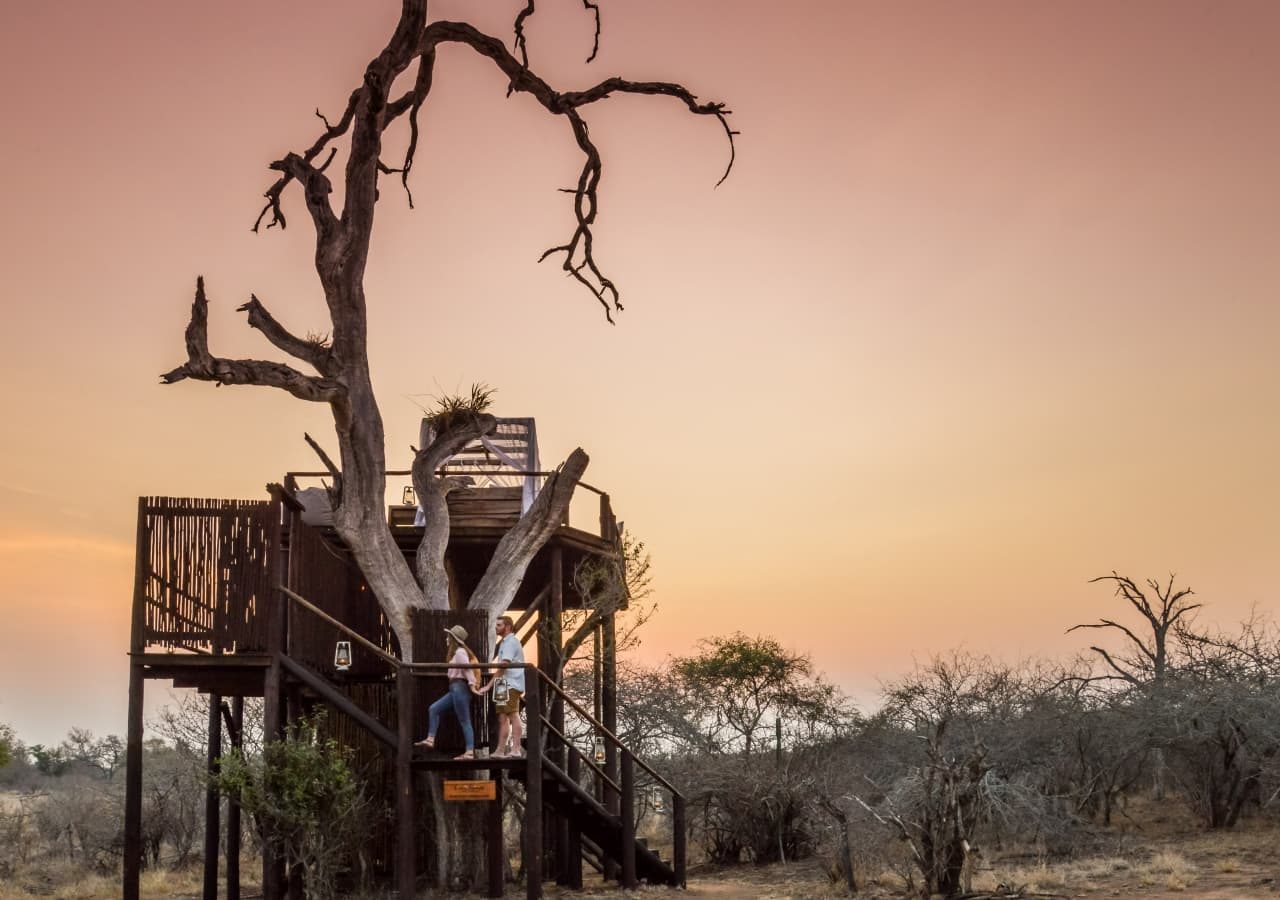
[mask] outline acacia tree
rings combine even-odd
[[[1082,629],[1116,630],[1125,636],[1124,649],[1114,654],[1095,644],[1089,648],[1106,664],[1103,672],[1085,680],[1099,682],[1118,682],[1130,689],[1136,690],[1147,703],[1158,705],[1165,700],[1164,691],[1170,668],[1170,639],[1191,620],[1189,616],[1202,605],[1188,600],[1195,593],[1189,588],[1175,589],[1173,573],[1164,585],[1154,579],[1148,579],[1146,592],[1132,579],[1113,571],[1111,575],[1091,579],[1090,583],[1109,581],[1115,583],[1115,595],[1123,600],[1143,618],[1144,625],[1135,630],[1115,619],[1101,617],[1097,623],[1082,623],[1067,629],[1067,633]],[[1156,799],[1164,799],[1164,763],[1162,747],[1153,747],[1151,756],[1153,767],[1153,793]]]
[[[530,69],[523,25],[535,11],[535,0],[528,0],[514,20],[514,50],[466,22],[428,21],[427,0],[402,0],[401,16],[387,45],[369,64],[335,122],[320,116],[324,128],[308,147],[269,164],[280,176],[265,192],[266,202],[253,228],[287,225],[281,197],[294,186],[301,191],[315,234],[315,264],[331,319],[328,338],[298,337],[275,318],[254,294],[240,309],[273,346],[316,372],[309,374],[288,363],[214,356],[207,345],[207,298],[200,278],[186,332],[187,361],[160,377],[167,385],[187,379],[277,388],[306,401],[330,405],[340,454],[336,464],[310,435],[306,438],[332,475],[333,521],[387,615],[406,659],[412,660],[411,611],[416,608],[449,609],[448,580],[443,562],[449,527],[446,498],[453,485],[436,474],[440,465],[468,442],[495,429],[494,417],[478,409],[452,419],[412,460],[413,481],[427,521],[413,572],[390,534],[383,511],[386,471],[383,424],[371,383],[367,346],[368,320],[364,279],[381,177],[398,175],[412,206],[409,182],[419,138],[418,116],[434,84],[437,47],[458,43],[492,61],[508,79],[508,93],[530,94],[550,115],[563,117],[584,160],[572,194],[575,225],[567,240],[547,250],[541,258],[561,257],[564,270],[597,297],[609,319],[622,308],[618,289],[597,264],[592,240],[603,161],[588,131],[585,110],[620,93],[671,97],[695,115],[717,118],[730,142],[729,172],[733,162],[733,135],[723,103],[702,103],[681,84],[609,77],[582,91],[558,91]],[[589,460],[580,447],[567,458],[518,525],[504,537],[468,605],[493,615],[508,607],[531,559],[553,533]],[[406,154],[396,167],[383,159],[384,136],[397,123],[409,130]],[[336,185],[327,172],[342,141],[348,145],[344,170]],[[597,19],[590,61],[599,50],[600,9],[590,0],[583,7]],[[413,85],[392,97],[393,84],[412,67]],[[336,211],[331,197],[341,191],[341,212]]]

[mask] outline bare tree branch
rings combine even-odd
[[[299,157],[302,162],[310,164],[328,144],[331,140],[344,134],[349,128],[362,89],[356,89],[350,96],[343,114],[336,124],[330,125],[327,119],[317,109],[316,114],[325,123],[326,129],[308,149]],[[267,202],[254,224],[252,231],[258,232],[262,222],[269,211],[273,217],[268,223],[268,228],[278,225],[283,229],[287,223],[280,205],[281,195],[289,183],[296,178],[298,169],[279,168],[284,174],[264,192]]]
[[[531,93],[550,113],[568,117],[577,144],[584,154],[584,163],[574,192],[576,228],[568,241],[544,252],[539,261],[557,253],[565,253],[562,269],[590,290],[604,308],[609,321],[613,322],[611,312],[623,310],[615,284],[602,274],[594,258],[591,230],[598,207],[598,187],[602,170],[600,155],[591,140],[586,122],[577,111],[585,106],[621,93],[669,96],[678,99],[694,114],[713,116],[722,124],[730,147],[729,161],[717,186],[727,178],[735,159],[734,132],[726,119],[730,112],[722,102],[701,103],[685,86],[667,82],[633,82],[617,77],[607,79],[584,91],[560,93],[527,68],[527,64],[511,54],[500,40],[484,34],[465,22],[433,22],[424,33],[420,52],[425,53],[446,42],[462,43],[494,61],[509,79],[509,92]],[[531,1],[517,19],[518,26],[534,9]],[[518,32],[518,46],[523,40],[522,32]],[[594,283],[584,272],[594,277]]]
[[[255,295],[251,294],[250,301],[238,307],[238,311],[247,312],[249,325],[260,330],[273,345],[287,353],[310,364],[322,374],[332,374],[332,359],[326,342],[320,339],[307,339],[299,338],[288,331],[276,320]]]
[[[199,277],[197,283],[191,318],[186,330],[188,362],[160,376],[163,384],[171,384],[187,379],[210,381],[220,385],[243,384],[280,388],[304,400],[333,403],[342,400],[345,393],[342,385],[331,379],[308,376],[284,364],[259,360],[233,360],[212,356],[208,350],[207,337],[208,302],[205,294],[203,278]]]

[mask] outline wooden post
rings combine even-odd
[[[682,794],[675,793],[673,797],[673,865],[678,885],[682,888],[686,887],[687,863],[687,840],[686,799]]]
[[[414,814],[412,759],[413,749],[413,674],[407,666],[401,665],[397,670],[398,740],[396,758],[396,785],[397,847],[396,880],[400,898],[413,898],[416,890],[416,832]]]
[[[237,796],[231,796],[228,801],[226,829],[226,900],[240,900],[241,808]],[[243,716],[244,700],[242,696],[237,696],[232,699],[230,733],[233,747],[239,751],[243,751]]]
[[[539,667],[552,682],[556,682],[561,663],[562,647],[563,581],[563,552],[561,547],[552,544],[550,551],[548,600],[543,612],[543,627],[539,629]],[[564,884],[564,843],[567,839],[567,830],[562,816],[550,811],[546,817],[548,826],[544,831],[544,843],[546,854],[554,863],[554,871],[557,883]],[[564,733],[564,704],[558,693],[552,692],[547,695],[548,720],[560,733]],[[566,750],[555,736],[548,734],[545,752],[552,761],[563,770],[565,766],[564,754]]]
[[[617,734],[616,639],[616,624],[614,614],[603,617],[601,625],[602,665],[601,723],[613,734]],[[607,775],[615,784],[619,783],[619,769],[618,750],[612,741],[605,740],[606,757],[605,766]],[[620,811],[620,799],[615,789],[606,785],[604,791],[606,808],[616,816]],[[607,856],[604,866],[604,877],[608,880],[618,880],[618,861]]]
[[[505,851],[503,827],[503,770],[499,768],[490,768],[488,777],[495,782],[495,798],[490,804],[487,816],[487,857],[488,879],[488,898],[499,898],[504,896],[506,855]]]
[[[635,857],[636,841],[634,806],[635,800],[635,779],[633,758],[629,750],[624,747],[621,752],[621,813],[620,811],[622,832],[621,887],[631,890],[638,886]]]
[[[142,811],[142,755],[143,707],[145,676],[142,664],[135,660],[130,665],[127,732],[126,745],[126,780],[123,876],[123,900],[140,900],[140,876],[142,861],[141,817]]]
[[[571,890],[583,890],[582,839],[580,826],[568,817],[564,817],[567,832],[562,846],[564,851],[564,882]],[[567,774],[574,784],[579,784],[581,772],[581,755],[575,747],[568,748]]]
[[[284,719],[284,677],[280,657],[287,645],[287,622],[288,600],[282,592],[272,589],[269,596],[266,613],[268,617],[266,637],[267,650],[270,655],[269,666],[264,675],[263,730],[265,744],[282,739]],[[288,570],[283,545],[284,526],[282,518],[286,513],[278,499],[271,507],[271,521],[268,550],[270,557],[268,566],[275,585],[284,583]],[[264,845],[262,859],[263,870],[262,881],[264,900],[282,900],[284,883],[284,864],[269,843]]]
[[[541,688],[538,673],[526,666],[526,690],[527,720],[525,844],[522,850],[527,886],[527,900],[541,900],[543,869],[542,864],[543,829],[542,790],[542,743]]]
[[[141,658],[144,647],[146,563],[149,549],[149,537],[146,523],[145,498],[138,499],[138,516],[136,542],[135,581],[131,626],[126,752],[125,822],[122,895],[125,900],[139,900],[142,859],[142,771],[143,709],[145,673]]]
[[[221,744],[222,729],[221,712],[221,696],[210,692],[206,764],[207,775],[210,779],[206,789],[203,881],[203,900],[217,900],[218,890],[219,847],[221,830],[220,817],[220,794],[213,780],[217,775],[220,757],[222,753]]]

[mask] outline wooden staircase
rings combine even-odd
[[[674,862],[668,863],[632,833],[628,836],[620,816],[610,812],[604,805],[563,769],[544,757],[542,768],[542,796],[545,809],[567,820],[570,830],[578,833],[579,853],[585,859],[589,853],[599,863],[609,860],[622,860],[625,854],[625,842],[630,841],[636,880],[655,885],[683,886],[683,873],[677,873]],[[517,780],[526,781],[525,773],[516,773]]]

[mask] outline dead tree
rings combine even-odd
[[[397,175],[411,205],[410,178],[419,139],[419,114],[433,87],[437,47],[457,43],[490,60],[508,79],[508,92],[531,95],[550,115],[563,117],[584,160],[572,196],[575,226],[566,240],[548,249],[541,258],[559,257],[566,272],[592,292],[609,318],[622,308],[619,290],[597,264],[593,239],[603,161],[589,133],[585,112],[593,105],[623,93],[669,97],[696,115],[716,118],[729,140],[729,171],[733,163],[733,135],[723,103],[700,101],[682,84],[609,77],[582,91],[558,91],[530,68],[523,26],[535,10],[535,0],[528,0],[514,21],[514,49],[465,22],[428,21],[427,0],[403,0],[399,21],[387,45],[370,63],[335,121],[318,114],[323,127],[310,145],[269,164],[280,175],[265,193],[266,202],[253,228],[287,225],[281,197],[294,186],[301,191],[315,234],[315,264],[331,320],[327,338],[299,337],[275,318],[255,295],[240,307],[250,325],[295,363],[215,357],[207,339],[208,302],[200,278],[186,335],[187,361],[160,377],[168,385],[185,379],[274,387],[307,401],[330,405],[340,453],[335,463],[311,437],[306,438],[331,474],[334,524],[389,618],[405,659],[412,660],[411,609],[449,609],[443,554],[448,542],[447,483],[436,475],[437,466],[469,440],[494,429],[494,420],[478,408],[439,431],[431,445],[414,452],[413,480],[428,515],[414,573],[387,527],[383,508],[386,470],[383,423],[370,378],[367,302],[364,280],[381,177]],[[470,607],[496,614],[508,607],[529,562],[553,532],[587,464],[588,456],[577,448],[545,486],[532,508],[499,544],[493,562],[470,599]],[[384,136],[397,122],[408,129],[407,151],[395,166],[383,159]],[[336,183],[328,171],[342,140],[348,144],[345,166]],[[413,68],[413,83],[401,93],[391,94],[398,77]],[[597,25],[591,59],[599,48],[599,7],[584,0]],[[331,199],[336,188],[342,192],[340,214]]]
[[[1101,658],[1105,666],[1104,674],[1093,676],[1092,681],[1117,681],[1144,692],[1149,701],[1160,703],[1169,668],[1169,639],[1188,615],[1202,605],[1187,600],[1194,592],[1188,588],[1175,590],[1173,574],[1165,585],[1153,579],[1148,579],[1147,586],[1153,597],[1149,597],[1134,581],[1113,571],[1111,575],[1091,579],[1090,583],[1105,581],[1114,582],[1116,595],[1128,603],[1145,621],[1146,636],[1141,636],[1131,628],[1114,619],[1104,618],[1095,623],[1078,624],[1068,629],[1067,633],[1081,629],[1110,629],[1122,633],[1125,639],[1124,650],[1114,654],[1095,644],[1089,648]],[[1164,796],[1164,762],[1162,749],[1156,746],[1152,749],[1153,791],[1157,800]]]

